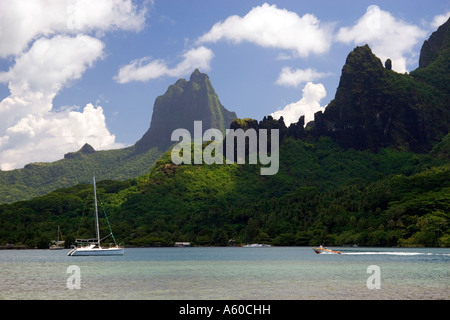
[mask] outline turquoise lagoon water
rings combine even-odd
[[[280,247],[258,248],[230,247],[192,247],[188,248],[126,248],[124,256],[92,257],[69,257],[66,250],[0,250],[0,299],[53,300],[105,299],[160,300],[248,300],[324,300],[356,299],[361,300],[448,300],[450,296],[450,249],[419,248],[332,248],[343,251],[341,255],[318,255],[309,247]],[[375,276],[370,266],[378,266],[379,289],[369,289],[368,279]]]

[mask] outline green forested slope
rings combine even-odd
[[[411,246],[450,246],[449,214],[450,210],[450,168],[449,159],[426,154],[417,154],[384,149],[377,153],[342,149],[329,139],[307,142],[286,137],[281,146],[279,174],[272,176],[260,176],[258,165],[174,165],[167,154],[157,162],[148,175],[124,182],[102,181],[98,183],[99,196],[106,210],[116,238],[122,244],[136,246],[173,245],[174,241],[189,241],[197,245],[226,245],[231,238],[239,243],[262,242],[278,245],[315,245],[322,242],[331,245],[352,244],[382,246],[406,245]],[[61,189],[33,200],[0,206],[0,244],[12,243],[46,247],[60,225],[68,244],[76,237],[93,237],[92,218],[92,185],[84,184],[67,189]],[[106,223],[102,222],[103,234],[108,234]]]
[[[161,154],[156,148],[151,149],[143,153],[137,155],[134,151],[134,146],[122,149],[102,151],[85,152],[83,148],[88,149],[85,145],[80,151],[66,154],[65,158],[54,162],[46,163],[34,163],[27,165],[22,169],[18,169],[9,171],[0,171],[0,203],[9,203],[21,200],[26,200],[38,196],[44,195],[53,190],[78,184],[84,182],[90,182],[94,174],[100,179],[105,179],[124,180],[141,175],[149,170]]]

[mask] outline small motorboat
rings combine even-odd
[[[339,251],[332,250],[322,246],[322,245],[318,248],[313,248],[314,251],[318,254],[341,254],[341,252]]]

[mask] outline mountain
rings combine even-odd
[[[446,68],[441,69],[438,73],[429,74],[429,69],[433,68],[436,62],[430,63],[409,74],[400,74],[384,67],[379,59],[372,52],[368,45],[354,49],[348,56],[342,71],[340,82],[335,97],[326,108],[324,112],[318,112],[315,116],[313,130],[316,136],[324,135],[329,136],[345,148],[354,148],[359,150],[368,149],[376,151],[381,148],[388,147],[416,152],[427,152],[449,132],[450,114],[448,88],[435,85],[434,79],[440,78],[439,83],[448,83],[450,76],[448,65],[450,58],[448,49],[443,48],[438,56],[441,61],[447,64]]]
[[[261,176],[259,165],[244,164],[212,165],[174,165],[169,152],[165,153],[145,176],[125,181],[102,180],[97,183],[99,198],[106,211],[116,239],[125,246],[171,246],[177,241],[188,241],[195,245],[228,245],[230,238],[236,243],[268,243],[274,245],[315,245],[320,242],[329,245],[357,244],[363,246],[450,246],[450,161],[429,155],[383,149],[376,153],[365,150],[346,150],[326,137],[309,141],[285,137],[280,144],[280,171],[274,176]],[[92,184],[80,184],[69,188],[60,189],[32,200],[0,205],[0,245],[12,244],[46,248],[59,224],[68,245],[76,238],[91,237],[92,197]],[[107,223],[101,223],[101,234],[109,234]]]
[[[411,75],[417,80],[431,85],[439,89],[442,94],[444,94],[447,102],[447,107],[450,99],[450,92],[449,94],[450,83],[450,17],[449,20],[438,28],[424,43],[420,53],[419,64],[419,68],[412,72]]]
[[[421,50],[419,68],[408,74],[402,74],[392,71],[392,63],[389,58],[384,65],[379,58],[375,56],[368,45],[357,47],[347,56],[335,97],[324,110],[316,113],[314,119],[304,127],[304,116],[298,122],[286,127],[282,118],[276,120],[269,116],[258,122],[252,119],[237,119],[232,124],[232,128],[276,128],[280,130],[280,137],[292,137],[298,139],[318,139],[325,136],[330,138],[345,149],[370,150],[374,152],[387,147],[398,150],[422,153],[427,153],[449,133],[450,123],[450,19],[425,41]]]
[[[202,120],[205,131],[207,126],[225,131],[236,116],[235,112],[230,112],[222,106],[216,93],[207,75],[195,70],[188,81],[181,79],[169,87],[166,93],[155,100],[150,127],[144,135],[135,145],[121,149],[102,151],[95,151],[93,147],[86,143],[78,152],[70,152],[64,155],[64,159],[49,163],[32,163],[27,165],[22,169],[7,171],[0,171],[0,203],[8,203],[16,201],[30,199],[57,189],[91,181],[93,174],[99,179],[125,180],[146,174],[158,158],[171,144],[176,143],[170,141],[172,131],[177,128],[192,129],[194,120]]]
[[[235,113],[227,110],[221,103],[211,83],[207,74],[202,73],[197,69],[190,75],[190,80],[180,79],[168,88],[164,95],[158,97],[155,101],[150,128],[136,144],[136,152],[143,152],[155,147],[164,152],[167,148],[175,143],[171,141],[171,135],[174,130],[180,128],[186,129],[193,133],[194,121],[202,121],[203,131],[213,127],[223,132],[228,129],[231,122],[237,117]]]
[[[9,203],[28,199],[46,194],[54,190],[75,185],[79,183],[87,183],[91,181],[93,175],[101,179],[126,180],[146,173],[155,162],[161,154],[157,149],[151,149],[144,153],[136,154],[134,146],[122,149],[99,151],[95,151],[92,146],[86,144],[78,151],[65,154],[63,159],[48,163],[35,163],[27,164],[24,168],[7,171],[0,171],[0,203]]]
[[[274,245],[314,245],[407,246],[450,247],[450,149],[448,88],[438,82],[448,80],[448,47],[442,37],[434,34],[429,39],[431,48],[439,47],[425,63],[408,75],[392,72],[389,61],[383,65],[367,46],[357,47],[347,57],[335,98],[322,113],[316,114],[315,120],[304,127],[304,117],[287,128],[282,118],[265,117],[259,122],[253,119],[234,119],[230,128],[279,129],[279,172],[274,175],[260,175],[260,164],[173,164],[170,152],[164,152],[145,175],[122,181],[103,180],[97,183],[98,192],[118,241],[127,246],[171,246],[176,241],[189,241],[195,245],[228,245],[231,238],[236,243],[268,243]],[[0,205],[0,245],[12,244],[46,248],[59,224],[68,245],[77,237],[92,237],[81,224],[92,214],[92,185],[78,184],[30,200]],[[160,100],[182,96],[185,90],[194,94],[185,81],[179,81]],[[84,159],[96,154],[88,145],[76,153],[67,156],[71,159]],[[156,144],[149,133],[142,143],[141,151]],[[100,233],[108,234],[107,223],[99,223],[106,227]],[[140,154],[130,148],[128,156]],[[198,82],[191,79],[191,87]],[[428,49],[422,49],[425,56]]]
[[[428,40],[425,40],[423,45],[421,49],[419,61],[419,68],[425,68],[432,63],[434,63],[439,60],[443,61],[445,60],[446,50],[449,50],[450,46],[450,17],[445,24],[440,26],[436,31],[432,33]]]

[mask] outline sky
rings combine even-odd
[[[87,142],[97,150],[117,149],[135,144],[149,128],[155,99],[180,78],[187,79],[196,68],[208,75],[223,105],[239,117],[260,120],[265,116],[283,117],[288,126],[304,115],[307,123],[334,98],[346,56],[357,46],[367,44],[383,63],[389,57],[393,63],[393,70],[403,73],[417,69],[421,45],[450,15],[450,0],[397,0],[393,1],[319,0],[314,1],[292,0],[278,1],[224,0],[0,0],[0,170],[12,170],[33,162],[49,162],[63,158],[65,153],[79,150]]]

